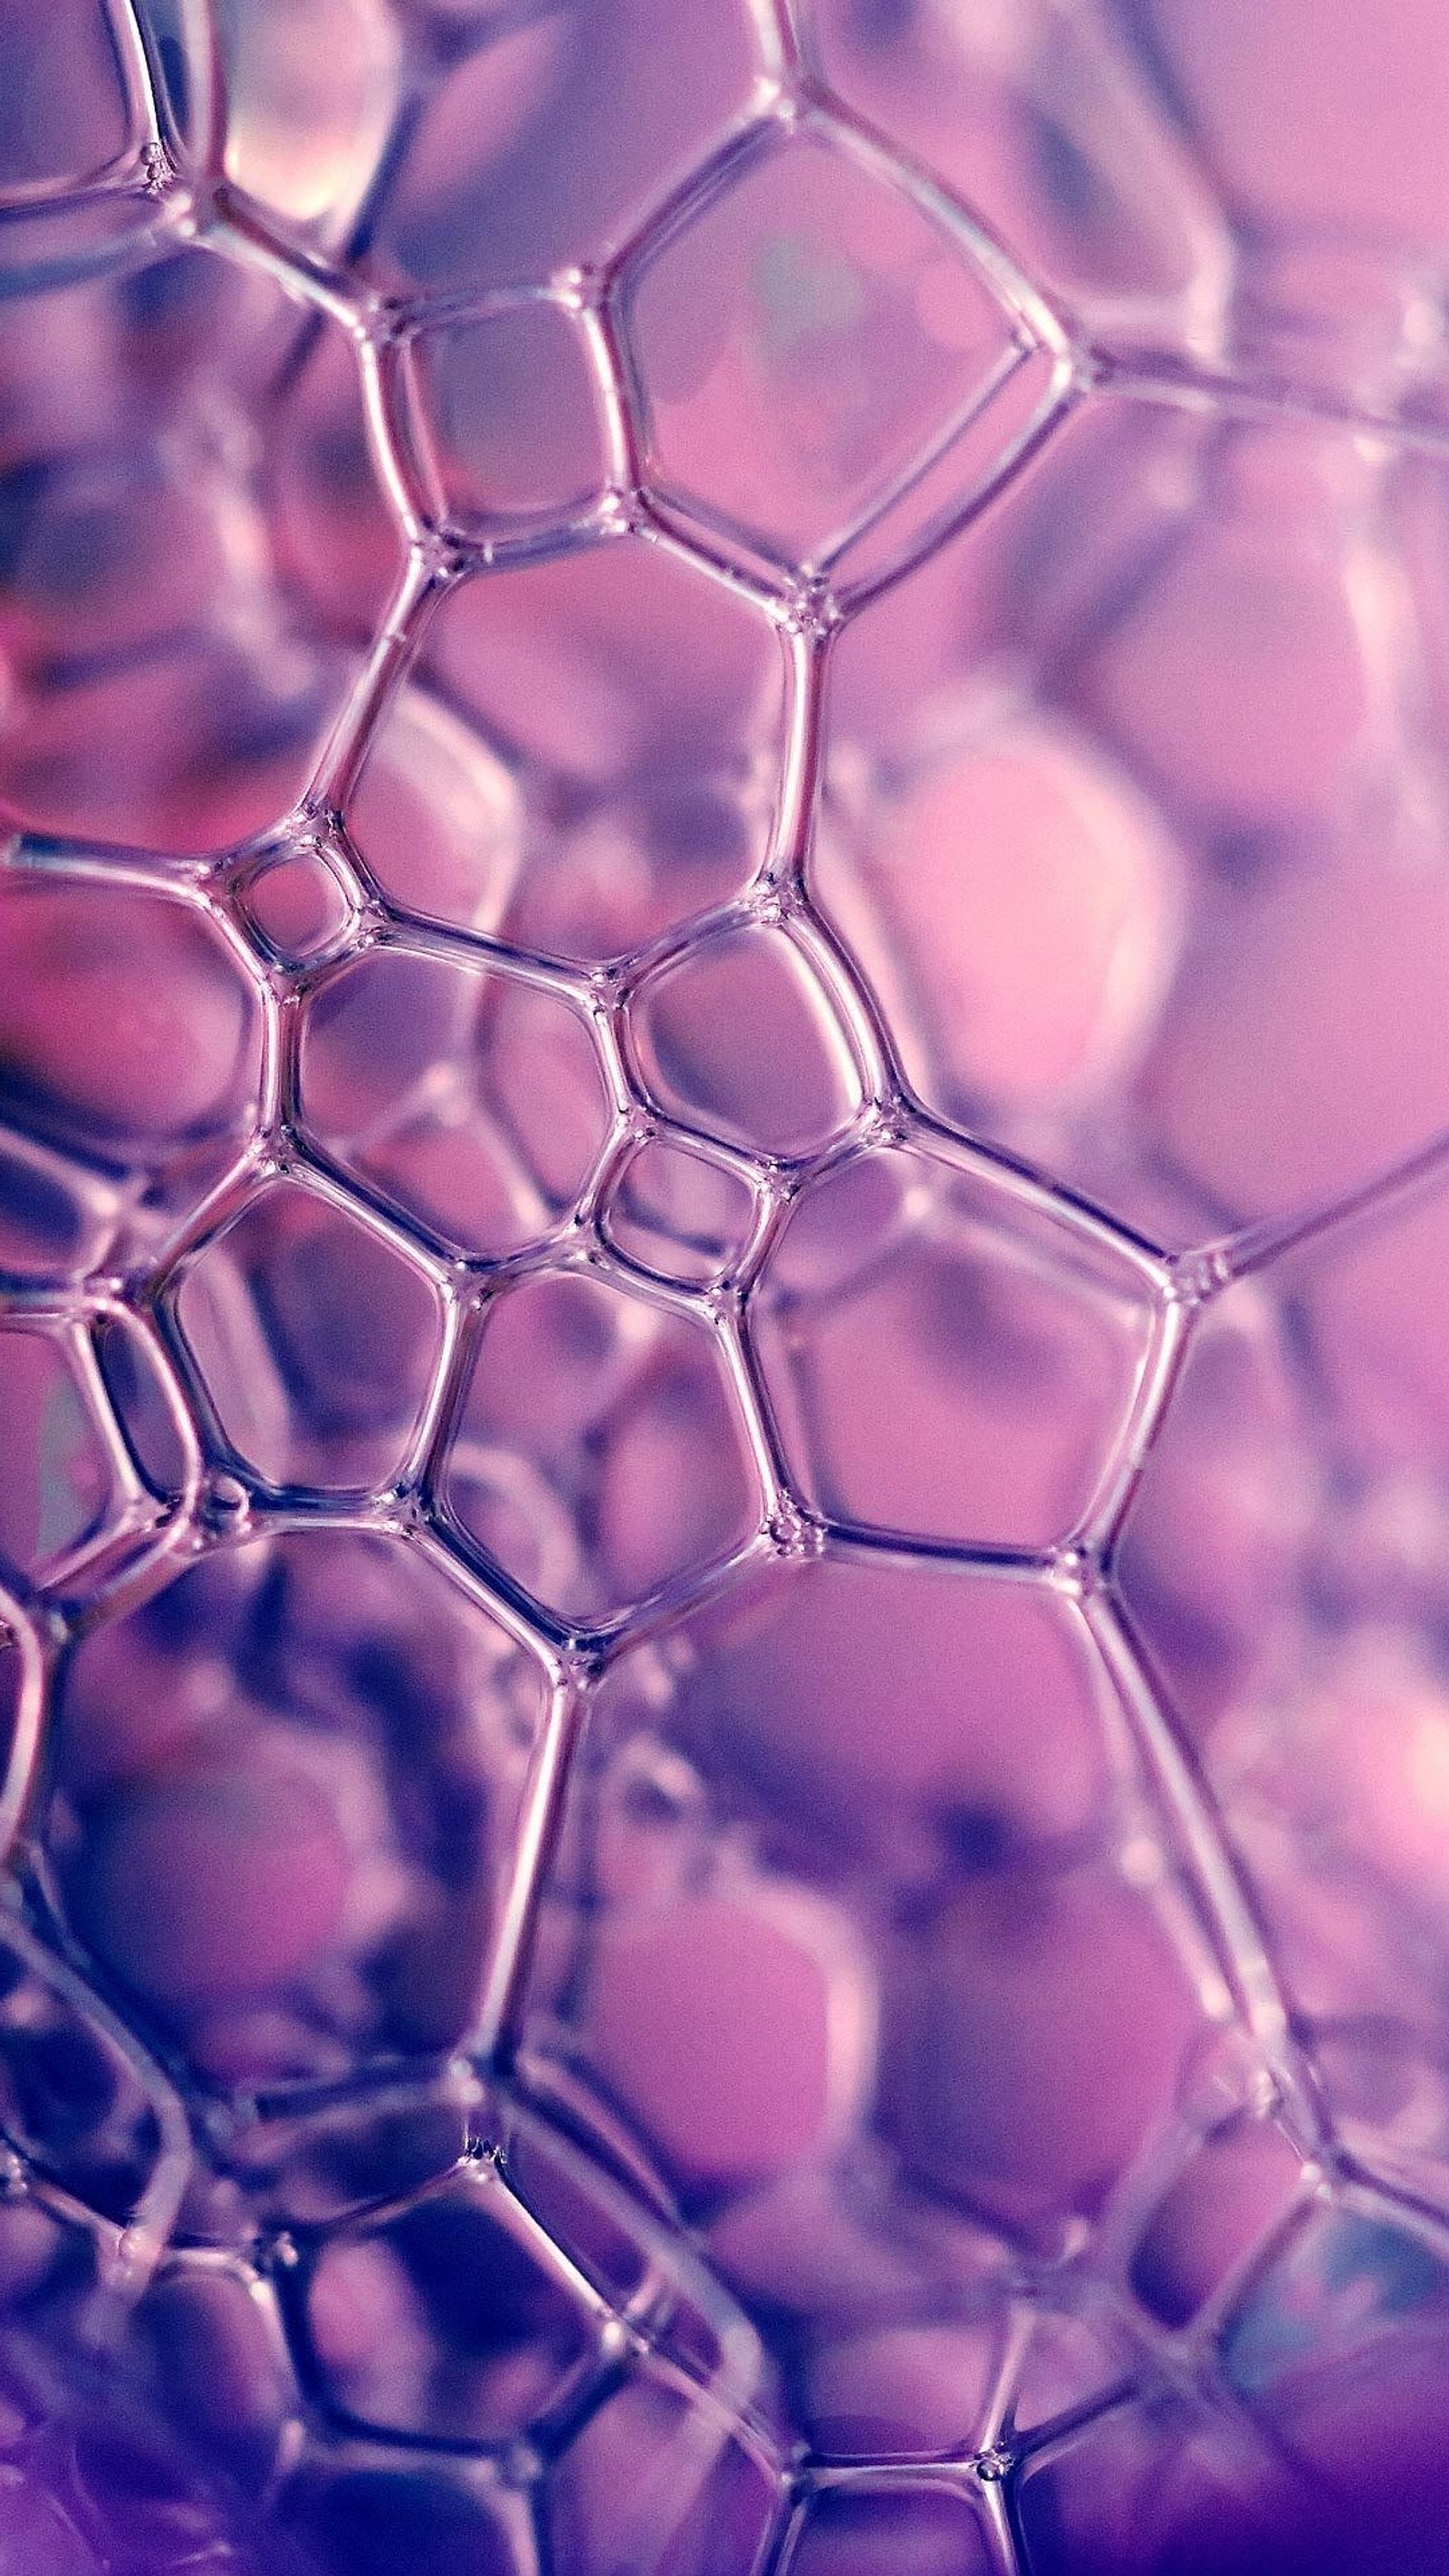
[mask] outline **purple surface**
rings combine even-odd
[[[495,0],[0,0],[0,2576],[1449,2576],[1449,159],[1449,19],[1426,0]]]

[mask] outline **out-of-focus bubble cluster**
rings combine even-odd
[[[1435,2576],[1449,2568],[1449,758],[1449,19],[1428,0],[209,0],[0,0],[0,2570],[40,2576]]]

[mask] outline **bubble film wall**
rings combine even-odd
[[[446,0],[0,0],[0,1832],[0,2572],[34,2576],[1421,2576],[1449,2569],[1449,1329],[1449,17],[1426,0]]]

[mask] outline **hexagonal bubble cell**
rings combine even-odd
[[[452,1520],[514,1583],[566,1621],[594,1625],[727,1556],[757,1532],[764,1508],[739,1400],[715,1337],[701,1317],[668,1309],[602,1278],[575,1273],[536,1277],[503,1290],[484,1311],[456,1424],[438,1479],[438,1495]]]
[[[106,1969],[215,2087],[343,2078],[377,2059],[456,2046],[481,2015],[523,1792],[545,1706],[543,1673],[516,1641],[411,1549],[367,1535],[306,1532],[252,1541],[181,1574],[141,1608],[91,1631],[70,1657],[60,1700],[46,1838],[72,1917]]]
[[[469,971],[467,960],[380,948],[347,962],[308,997],[300,1042],[299,1095],[307,1130],[345,1172],[365,1183],[454,1251],[488,1258],[510,1254],[549,1234],[577,1199],[610,1131],[611,1111],[600,1062],[583,1014],[560,995],[501,971]]]
[[[667,1113],[722,1142],[780,1157],[800,1156],[825,1145],[846,1126],[862,1098],[861,1072],[845,1044],[838,1014],[799,944],[769,927],[734,927],[697,943],[643,982],[632,1002],[631,1030],[647,1089]],[[750,1031],[747,1052],[739,1047],[740,1028]]]
[[[900,183],[839,136],[813,134],[760,146],[649,246],[629,293],[628,330],[647,408],[649,469],[660,490],[785,566],[828,566],[892,503],[906,496],[955,431],[965,426],[1021,352],[1016,315],[961,238],[925,212]]]
[[[116,279],[52,285],[10,301],[0,333],[0,363],[12,388],[0,450],[0,626],[13,678],[0,735],[0,797],[25,826],[189,855],[243,839],[276,819],[300,796],[359,669],[359,656],[335,641],[336,579],[310,604],[297,599],[274,518],[274,480],[294,448],[297,427],[287,385],[289,352],[318,326],[273,282],[198,247],[175,247]],[[268,454],[239,475],[217,405],[237,414],[269,408]],[[360,388],[352,382],[350,414],[360,416]]]
[[[258,1116],[264,1047],[260,1000],[214,918],[195,902],[116,879],[17,866],[0,876],[0,1093],[15,1140],[12,1166],[25,1174],[7,1207],[18,1267],[45,1273],[103,1260],[118,1266],[149,1260],[184,1213],[205,1198],[241,1151]]]
[[[369,1224],[311,1188],[283,1180],[254,1192],[187,1260],[174,1292],[175,1313],[191,1363],[220,1430],[226,1454],[275,1490],[301,1485],[328,1492],[361,1492],[385,1486],[401,1474],[421,1426],[441,1348],[442,1314],[437,1287],[401,1248]]]
[[[538,297],[439,322],[408,340],[402,429],[435,519],[460,535],[493,540],[580,518],[601,495],[610,476],[592,352],[576,315],[559,303]]]
[[[1141,1273],[1063,1208],[1024,1193],[1007,1174],[962,1171],[913,1150],[860,1155],[807,1186],[792,1210],[751,1301],[752,1334],[791,1470],[809,1501],[833,1519],[971,1547],[1042,1549],[1064,1541],[1091,1516],[1095,1498],[1110,1484],[1153,1340],[1152,1305]]]
[[[615,1184],[602,1219],[610,1243],[627,1258],[655,1275],[687,1286],[707,1286],[718,1281],[742,1252],[757,1217],[753,1190],[741,1174],[668,1138],[649,1139],[629,1158]]]
[[[1045,1162],[1127,1217],[1185,1240],[1341,1197],[1424,1144],[1442,1128],[1447,1081],[1440,1019],[1423,962],[1441,939],[1440,827],[1405,770],[1418,718],[1381,618],[1409,636],[1438,711],[1442,647],[1430,594],[1442,506],[1441,468],[1425,468],[1426,489],[1329,425],[1149,422],[1126,406],[1108,416],[1089,407],[1050,446],[975,541],[947,548],[846,630],[833,663],[832,815],[816,867],[822,900],[877,985],[915,1081],[932,1106]],[[1394,559],[1367,533],[1393,530]]]
[[[682,28],[657,0],[600,0],[515,21],[484,6],[432,8],[423,41],[410,47],[397,13],[373,0],[266,0],[228,20],[221,45],[231,105],[226,145],[227,170],[301,243],[330,251],[384,284],[434,295],[544,279],[576,262],[599,259],[749,104],[757,70],[750,13],[743,0],[708,0]],[[659,76],[666,39],[670,77]]]
[[[627,536],[549,561],[485,572],[453,589],[424,631],[422,675],[436,678],[436,696],[416,683],[401,693],[378,727],[347,814],[364,865],[391,903],[430,920],[491,933],[556,956],[591,959],[627,953],[695,912],[740,894],[765,855],[783,759],[785,660],[762,610],[660,543]]]

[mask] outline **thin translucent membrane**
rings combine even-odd
[[[282,0],[0,1],[0,2576],[1449,2576],[1449,1020],[1449,33],[1432,0]]]

